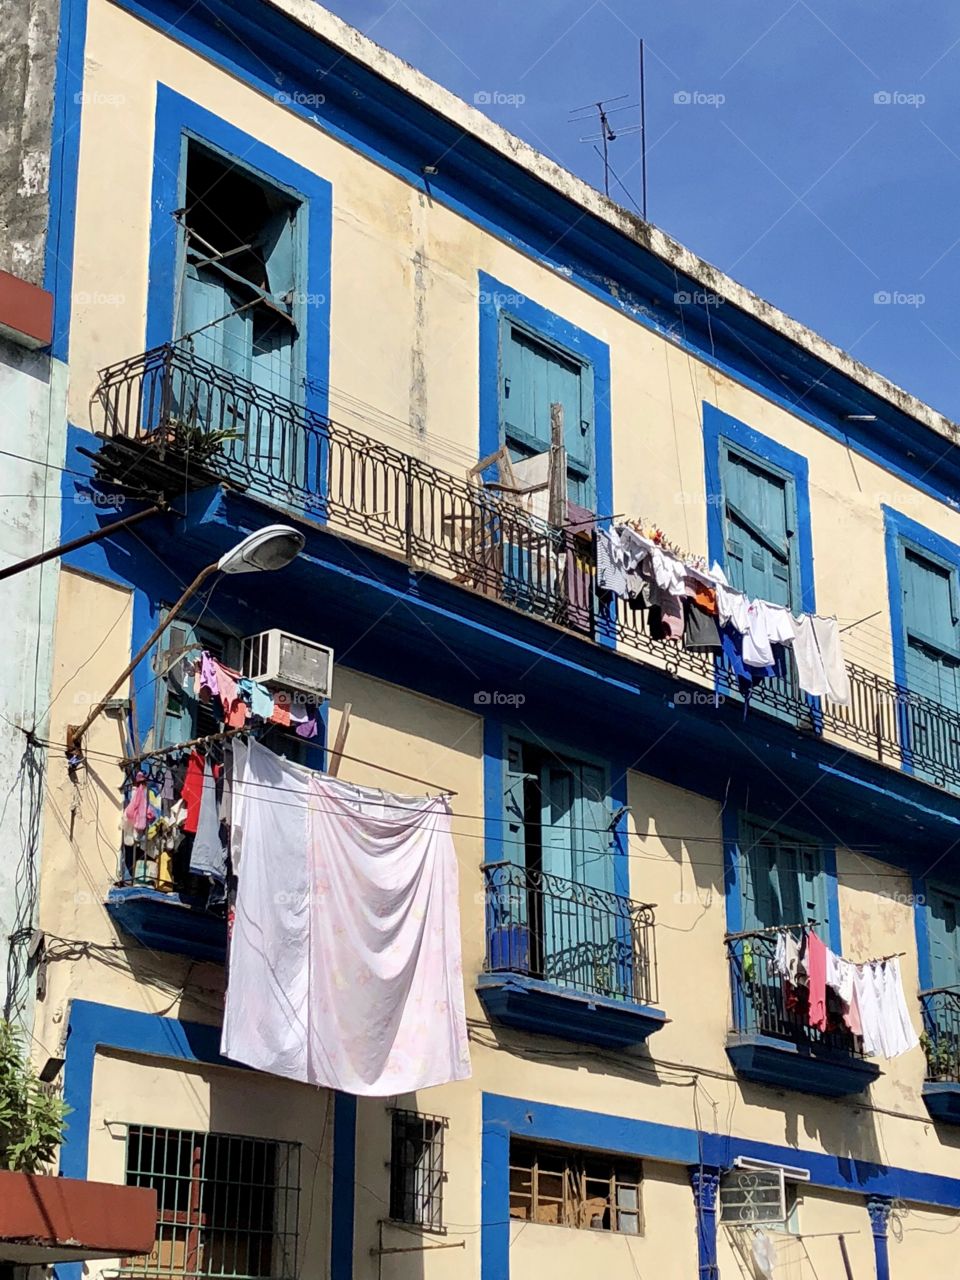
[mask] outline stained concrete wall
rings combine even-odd
[[[0,6],[0,268],[39,286],[43,282],[48,200],[51,132],[58,39],[59,0],[4,0]]]

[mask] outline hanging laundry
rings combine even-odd
[[[821,1031],[826,1031],[828,1027],[828,1020],[826,998],[826,982],[827,948],[818,935],[811,930],[807,934],[806,962],[809,996],[809,1007],[808,1020],[810,1026]]]
[[[723,647],[717,617],[699,606],[695,599],[683,600],[685,622],[683,636],[683,648],[691,650],[709,649],[719,651]]]
[[[919,1039],[913,1026],[905,1002],[898,958],[893,958],[885,961],[875,961],[855,966],[854,988],[862,1026],[864,1050],[870,1055],[893,1058],[919,1045]]]
[[[778,933],[773,962],[773,969],[779,976],[793,984],[797,984],[800,965],[801,948],[799,940],[793,933],[787,930],[782,930]]]
[[[141,771],[136,774],[134,788],[129,802],[124,810],[123,817],[125,822],[133,833],[144,833],[156,816],[157,809],[149,803],[146,774]]]
[[[202,701],[210,701],[220,697],[220,691],[218,677],[218,662],[205,650],[201,655],[196,677],[197,692]]]
[[[758,667],[771,666],[774,662],[773,645],[793,641],[795,632],[792,616],[788,609],[759,600],[753,600],[747,608],[747,627],[744,634],[743,647],[744,662],[749,666]]]
[[[517,486],[521,489],[536,487],[534,492],[516,495],[518,503],[530,514],[546,523],[549,519],[549,486],[550,450],[513,462],[512,467]]]
[[[295,731],[298,736],[305,739],[312,739],[318,735],[319,727],[319,709],[315,707],[305,707],[301,704],[296,704],[291,712],[291,722],[296,725]],[[300,714],[298,719],[298,710]]]
[[[650,608],[649,619],[650,634],[657,640],[681,639],[684,633],[684,602],[678,597],[670,594],[651,584],[648,590],[648,596]]]
[[[849,678],[841,651],[838,624],[836,618],[822,618],[816,615],[806,614],[793,618],[794,631],[793,650],[800,686],[803,691],[814,696],[827,697],[841,705],[848,705],[850,700]]]
[[[221,833],[221,824],[217,796],[217,785],[210,759],[205,762],[196,832],[190,855],[189,869],[191,874],[207,876],[221,884],[226,880],[227,868],[226,845]]]
[[[251,712],[253,716],[267,721],[271,719],[274,709],[274,697],[272,691],[258,682],[249,681]]]
[[[627,594],[627,577],[625,559],[619,533],[614,529],[597,529],[595,537],[597,574],[597,583],[598,589],[623,596]]]
[[[289,727],[291,720],[291,698],[289,694],[283,691],[276,691],[274,695],[274,707],[271,721],[285,727]]]
[[[457,863],[450,831],[450,808],[446,799],[396,796],[350,784],[293,765],[251,740],[236,791],[243,831],[221,1050],[230,1059],[276,1075],[361,1096],[391,1096],[467,1077],[470,1073],[461,961]],[[271,803],[277,788],[284,790],[285,804]]]
[[[826,963],[826,984],[835,994],[841,1005],[841,1014],[844,1025],[852,1034],[859,1036],[862,1032],[854,981],[855,975],[855,968],[853,964],[839,956],[828,948]]]
[[[181,827],[185,833],[195,833],[197,829],[204,776],[205,757],[194,749],[188,758],[186,773],[181,792],[181,799],[186,810],[186,817]]]

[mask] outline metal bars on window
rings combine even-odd
[[[158,1207],[155,1245],[150,1255],[122,1259],[121,1271],[128,1275],[163,1278],[228,1277],[232,1280],[296,1280],[300,1183],[300,1144],[242,1136],[130,1125],[127,1136],[126,1185],[155,1189]]]
[[[420,1226],[435,1232],[443,1232],[443,1187],[446,1177],[444,1170],[444,1135],[448,1122],[446,1118],[404,1110],[392,1111],[390,1178],[390,1216],[392,1220]]]

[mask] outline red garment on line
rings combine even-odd
[[[807,936],[806,965],[808,977],[809,1003],[808,1021],[810,1026],[822,1031],[827,1031],[828,1021],[826,1003],[826,972],[827,950],[825,945],[814,932],[810,931]]]
[[[186,817],[183,823],[183,832],[195,834],[197,830],[203,781],[204,765],[204,757],[198,750],[192,750],[187,765],[185,778],[181,794],[181,798],[186,808]]]

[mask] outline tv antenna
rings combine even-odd
[[[641,151],[642,203],[639,210],[646,221],[647,215],[646,136],[644,62],[644,45],[641,39],[639,54],[639,77],[640,89],[639,102],[626,102],[632,95],[627,93],[586,104],[571,111],[569,123],[583,124],[595,116],[599,125],[599,132],[579,137],[580,143],[592,143],[603,163],[605,196],[610,197],[610,178],[612,174],[636,208],[636,203],[629,191],[611,167],[609,155],[610,145],[619,138],[631,134],[640,133]],[[624,111],[633,111],[639,109],[640,115],[639,123],[613,127],[610,117]]]

